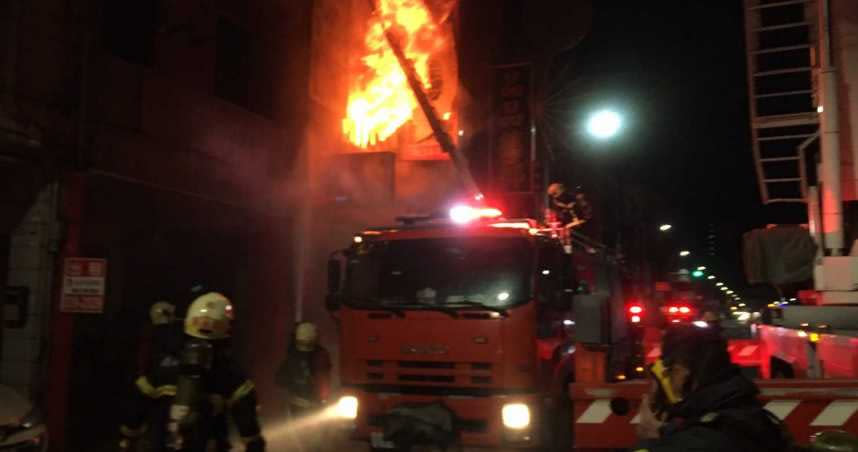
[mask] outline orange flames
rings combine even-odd
[[[430,75],[430,56],[444,45],[436,24],[429,10],[422,0],[378,0],[376,13],[371,20],[364,40],[365,54],[361,59],[362,67],[348,98],[346,116],[343,120],[343,131],[350,142],[359,147],[366,148],[388,139],[404,124],[411,119],[418,106],[404,73],[386,40],[384,32],[387,28],[396,36],[407,58],[412,62],[425,90],[431,91],[433,87]]]

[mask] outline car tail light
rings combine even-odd
[[[643,315],[644,309],[641,305],[637,304],[633,304],[628,306],[627,310],[629,315],[629,319],[631,323],[636,324],[640,323]]]

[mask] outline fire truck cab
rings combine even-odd
[[[600,282],[582,284],[576,275],[594,255],[573,259],[551,233],[530,219],[504,219],[496,209],[457,206],[450,210],[450,218],[426,217],[401,218],[399,225],[365,229],[353,237],[353,243],[330,261],[328,306],[339,323],[341,378],[344,395],[357,404],[354,435],[378,450],[424,443],[490,447],[539,447],[547,444],[570,445],[568,438],[572,415],[566,387],[573,378],[574,333],[576,326],[572,297],[592,297]]]

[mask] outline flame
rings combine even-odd
[[[368,30],[364,39],[365,53],[361,59],[362,71],[348,97],[346,116],[343,120],[343,132],[351,143],[362,148],[374,145],[389,138],[404,124],[410,120],[418,106],[404,73],[386,40],[385,29],[389,29],[397,37],[405,55],[412,63],[424,89],[428,91],[432,89],[429,73],[429,61],[431,54],[443,46],[443,41],[438,32],[438,27],[423,0],[379,0],[376,13],[370,20]]]

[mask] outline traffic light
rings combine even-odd
[[[692,276],[695,278],[701,278],[704,276],[704,272],[701,270],[695,270],[692,272]]]

